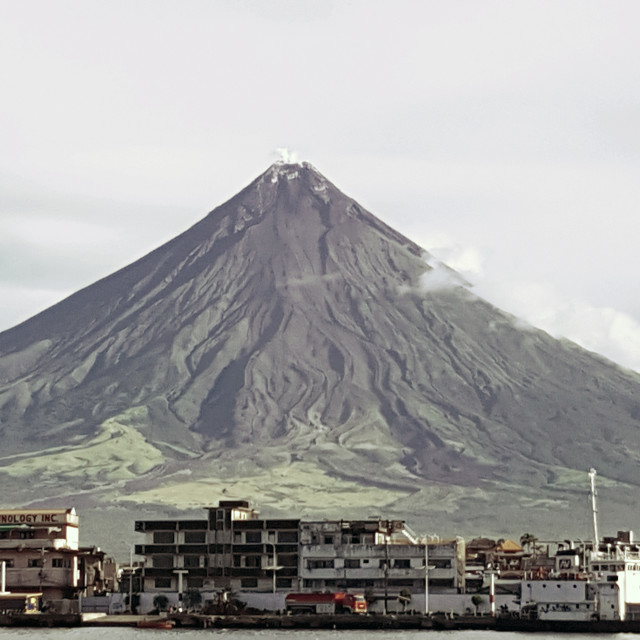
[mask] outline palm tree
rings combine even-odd
[[[187,609],[195,609],[199,607],[202,603],[202,595],[199,590],[194,588],[190,588],[185,592],[184,597],[184,604]]]
[[[169,601],[166,595],[162,594],[157,594],[153,600],[153,604],[154,608],[158,611],[166,611]]]
[[[527,532],[521,535],[520,540],[521,545],[525,548],[529,549],[533,547],[535,551],[535,542],[537,542],[537,537],[532,534]]]

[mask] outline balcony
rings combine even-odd
[[[205,544],[182,544],[178,546],[178,554],[197,554],[204,555],[208,554],[208,546]]]
[[[37,589],[55,586],[56,587],[73,587],[77,586],[77,572],[70,568],[30,567],[26,568],[9,568],[6,572],[6,581],[7,589],[13,591],[21,589]]]
[[[178,554],[177,548],[178,549],[177,545],[156,545],[135,545],[135,553],[138,555],[151,555],[155,554],[174,555]]]

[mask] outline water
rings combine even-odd
[[[633,639],[637,640],[639,636],[632,634],[570,634],[520,633],[485,631],[382,630],[378,631],[364,630],[229,630],[225,629],[191,630],[154,630],[123,627],[101,627],[64,629],[14,628],[0,628],[0,640],[24,639],[28,640],[144,640],[153,634],[161,634],[155,640],[239,640],[383,640],[387,638],[395,640],[566,640],[573,637],[614,640]]]

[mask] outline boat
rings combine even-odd
[[[175,624],[173,620],[166,618],[160,618],[146,619],[137,620],[137,628],[162,629],[172,629]]]

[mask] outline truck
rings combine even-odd
[[[342,614],[346,613],[351,614],[367,614],[367,603],[363,594],[359,594],[342,592],[330,592],[328,593],[290,593],[286,595],[285,600],[286,612],[293,614]]]

